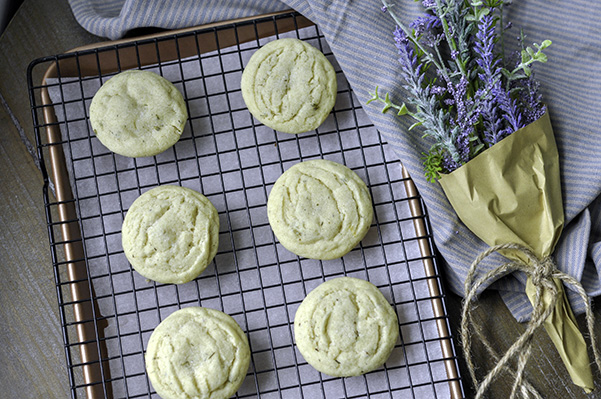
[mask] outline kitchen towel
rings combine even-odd
[[[601,106],[601,54],[598,50],[601,46],[601,3],[580,0],[570,1],[519,1],[506,8],[506,18],[514,24],[507,36],[517,38],[506,45],[517,50],[520,28],[525,32],[527,44],[550,39],[554,44],[544,52],[550,57],[546,64],[538,65],[535,72],[550,113],[560,155],[562,187],[566,225],[554,255],[558,268],[580,280],[590,297],[601,294],[601,160],[601,115],[598,111]],[[324,34],[337,60],[360,101],[365,104],[377,85],[381,93],[390,92],[395,102],[402,102],[408,93],[403,89],[393,38],[394,21],[381,11],[382,4],[376,0],[347,1],[337,0],[243,0],[223,2],[216,0],[178,0],[166,2],[158,0],[69,0],[76,19],[86,29],[94,34],[112,39],[120,38],[131,29],[145,27],[172,29],[249,16],[293,8],[316,23]],[[437,248],[445,260],[446,283],[455,292],[463,295],[463,284],[470,264],[487,246],[472,234],[458,219],[438,184],[428,183],[423,176],[421,154],[430,147],[417,130],[408,131],[411,120],[380,113],[380,105],[372,104],[364,107],[373,123],[385,137],[413,178],[426,204]],[[525,275],[513,274],[493,283],[491,288],[497,289],[513,315],[520,321],[527,320],[532,309],[524,291]],[[423,12],[420,2],[398,0],[395,10],[407,24]],[[481,263],[482,273],[495,268],[507,260],[496,254]],[[582,313],[585,305],[568,286],[568,296],[575,313]]]

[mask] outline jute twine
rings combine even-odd
[[[580,282],[569,275],[558,270],[550,256],[541,260],[529,249],[517,244],[504,244],[491,247],[479,255],[477,259],[471,265],[465,284],[465,296],[462,309],[461,334],[464,355],[473,383],[477,391],[475,399],[484,398],[484,394],[494,380],[503,372],[508,372],[514,380],[510,399],[519,397],[542,399],[541,395],[529,382],[524,379],[524,370],[531,353],[532,340],[536,331],[543,327],[543,323],[551,315],[556,305],[558,289],[553,281],[553,277],[573,287],[585,303],[586,322],[596,365],[601,371],[601,359],[594,332],[594,318],[591,307],[590,300]],[[493,281],[514,271],[522,271],[530,277],[536,290],[531,318],[525,330],[502,357],[497,354],[486,338],[481,326],[474,322],[471,310],[474,305],[479,287],[488,281]],[[519,250],[529,261],[529,263],[509,262],[487,273],[482,277],[475,279],[477,267],[481,261],[493,253],[504,249]],[[475,372],[476,367],[472,359],[471,350],[473,340],[480,341],[488,353],[495,360],[496,365],[484,378],[480,383],[477,379]],[[548,309],[543,309],[542,298],[544,289],[551,293],[552,301]],[[517,357],[517,365],[514,371],[510,366],[510,362]]]

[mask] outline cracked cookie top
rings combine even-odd
[[[319,371],[331,376],[340,377],[357,376],[376,369],[383,365],[390,355],[399,336],[399,329],[396,313],[376,286],[367,281],[349,277],[341,277],[329,280],[311,291],[302,302],[295,315],[294,326],[295,341],[300,352],[308,363]]]
[[[188,117],[186,106],[183,96],[172,83],[159,75],[149,71],[129,70],[116,75],[105,82],[94,96],[89,108],[90,122],[97,138],[112,152],[129,157],[140,157],[156,155],[172,146],[179,140]]]
[[[122,227],[122,244],[126,256],[135,270],[148,279],[163,283],[185,283],[197,277],[210,263],[217,252],[219,235],[219,217],[216,209],[205,196],[189,188],[170,185],[162,185],[149,190],[136,199],[127,212]]]
[[[282,174],[275,183],[269,195],[267,206],[268,218],[275,235],[284,247],[295,254],[308,258],[325,260],[338,258],[346,254],[366,236],[373,219],[373,211],[371,197],[365,184],[357,174],[345,166],[331,161],[319,159],[297,163]]]
[[[332,109],[336,100],[337,88],[336,73],[324,54],[309,44],[299,39],[286,38],[272,41],[262,47],[253,54],[242,74],[241,85],[243,98],[251,114],[263,124],[278,131],[295,134],[313,130],[322,124]]]
[[[233,318],[225,313],[212,309],[200,307],[187,307],[173,313],[160,323],[153,332],[149,340],[145,356],[145,361],[149,379],[157,393],[164,399],[225,399],[231,397],[239,388],[247,373],[250,360],[250,351],[247,337]]]

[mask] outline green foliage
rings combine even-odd
[[[440,178],[440,174],[443,170],[442,163],[442,156],[439,151],[432,150],[428,153],[422,153],[423,157],[422,158],[426,178],[429,182],[434,183]]]
[[[386,93],[385,97],[381,98],[378,92],[378,86],[376,86],[375,93],[368,93],[373,97],[365,104],[369,104],[374,101],[383,102],[384,106],[380,112],[385,113],[392,108],[397,110],[397,115],[400,116],[410,114],[410,113],[405,103],[398,105],[394,103],[390,100],[389,93]]]
[[[522,49],[521,52],[521,62],[511,72],[504,68],[502,71],[509,81],[520,79],[531,76],[532,72],[530,65],[536,62],[547,63],[548,56],[542,52],[552,44],[552,40],[544,40],[541,44],[533,43],[533,45],[536,49],[536,51],[531,47],[524,47],[523,43],[525,38],[522,31],[521,36]]]

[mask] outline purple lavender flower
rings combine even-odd
[[[435,28],[439,28],[443,25],[440,20],[437,16],[429,14],[424,14],[413,21],[409,26],[414,29],[414,33],[416,37],[420,37],[425,44],[430,47],[434,47],[438,45],[444,36],[442,33],[437,33]]]
[[[453,159],[450,155],[449,153],[444,153],[442,161],[443,168],[448,171],[452,171],[456,169],[461,166],[461,164]]]
[[[394,33],[395,42],[396,46],[399,51],[399,62],[401,65],[401,73],[407,84],[405,87],[412,95],[407,99],[416,106],[426,135],[434,137],[440,144],[450,158],[446,161],[449,165],[454,164],[455,168],[463,163],[463,151],[456,147],[456,140],[452,133],[447,132],[447,120],[450,116],[442,112],[434,95],[433,96],[429,85],[424,87],[425,71],[424,65],[419,60],[414,50],[414,45],[409,39],[406,34],[401,28],[397,27]]]
[[[542,100],[542,96],[539,91],[539,84],[531,74],[528,78],[519,80],[514,84],[513,88],[517,89],[518,97],[520,104],[521,104],[524,118],[524,126],[539,119],[546,112],[546,108]]]
[[[511,98],[506,91],[500,88],[494,88],[492,93],[499,105],[500,110],[503,111],[503,118],[508,122],[509,126],[499,133],[499,140],[514,132],[524,126],[521,113],[517,105],[516,101]]]
[[[441,28],[442,24],[440,20],[437,16],[427,13],[417,18],[413,22],[409,23],[411,28],[415,29],[415,36],[421,36],[425,31],[430,30],[437,28]]]
[[[398,60],[400,62],[405,80],[411,80],[420,75],[418,69],[422,69],[418,64],[418,60],[414,53],[413,46],[405,33],[401,28],[397,27],[394,32],[394,40],[400,56]]]
[[[494,57],[494,38],[495,28],[493,16],[488,15],[483,17],[479,22],[474,45],[474,49],[476,56],[476,63],[482,71],[478,73],[478,77],[482,83],[481,88],[477,91],[476,95],[480,100],[480,107],[484,129],[483,140],[486,145],[491,146],[496,143],[501,139],[502,119],[500,115],[498,104],[493,92],[496,90],[497,92],[501,91],[500,72],[499,60]]]
[[[494,82],[492,82],[493,78],[498,75],[499,69],[499,61],[494,58],[494,34],[495,28],[493,16],[486,15],[478,22],[478,31],[476,35],[475,47],[474,48],[479,57],[475,59],[477,64],[482,70],[484,74],[479,74],[480,79],[484,81],[488,85],[492,86]]]
[[[445,92],[446,94],[446,88],[441,86],[436,85],[432,85],[430,88],[430,93],[434,94],[435,95],[443,95]]]
[[[455,84],[447,79],[447,92],[451,94],[455,108],[455,118],[451,121],[454,131],[451,136],[456,138],[454,144],[458,151],[460,157],[458,161],[462,164],[467,162],[470,158],[471,152],[471,141],[474,131],[474,126],[479,117],[479,109],[473,109],[474,103],[473,99],[467,95],[468,85],[468,80],[464,76]]]
[[[427,9],[432,8],[436,6],[436,1],[434,0],[423,0],[422,3],[423,7]]]
[[[503,126],[503,120],[499,115],[499,110],[496,101],[490,93],[486,93],[481,89],[476,93],[476,97],[480,99],[479,105],[480,109],[480,114],[482,117],[482,122],[484,129],[482,139],[485,144],[489,147],[496,143],[500,140],[500,133]]]

